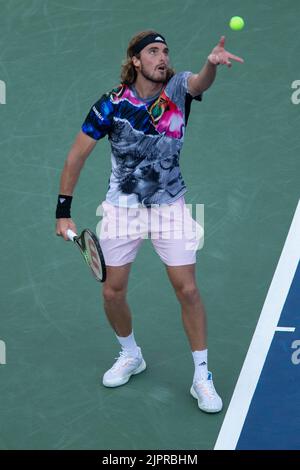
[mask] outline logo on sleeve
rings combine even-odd
[[[101,114],[96,108],[94,105],[93,108],[92,108],[94,112],[100,120],[103,120],[103,116]]]

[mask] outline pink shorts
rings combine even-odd
[[[150,238],[155,250],[165,264],[169,266],[177,266],[193,264],[196,262],[196,252],[203,244],[203,227],[194,220],[185,204],[184,195],[172,204],[137,208],[131,208],[115,206],[106,201],[102,203],[103,218],[101,222],[100,243],[107,266],[121,266],[133,262],[144,239]]]

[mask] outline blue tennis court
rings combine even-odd
[[[1,255],[0,278],[0,449],[97,450],[127,450],[300,449],[300,296],[300,223],[299,144],[300,112],[299,32],[300,2],[292,0],[237,1],[225,0],[127,0],[1,0],[0,37],[0,183]],[[136,339],[143,349],[147,370],[135,376],[124,386],[111,389],[102,386],[102,378],[119,351],[118,344],[104,313],[99,285],[91,276],[76,248],[55,235],[55,211],[60,177],[67,153],[91,106],[106,92],[120,85],[120,72],[129,40],[135,33],[152,27],[167,38],[171,62],[176,72],[187,71],[198,73],[223,34],[229,51],[244,59],[244,63],[218,67],[216,80],[199,101],[192,102],[179,164],[187,187],[186,204],[204,207],[204,245],[197,255],[196,278],[206,307],[208,323],[208,364],[224,406],[222,412],[211,415],[201,412],[190,392],[194,364],[182,324],[180,307],[163,264],[146,239],[132,267],[128,288],[128,301],[133,313]],[[82,170],[72,205],[72,214],[78,227],[96,230],[101,203],[105,198],[112,168],[109,140],[100,141]],[[237,15],[245,19],[245,27],[240,31],[230,30],[230,18]]]
[[[299,432],[300,420],[300,397],[299,393],[300,373],[300,268],[300,246],[299,242],[300,226],[300,201],[299,203],[275,273],[255,332],[231,402],[217,441],[215,449],[272,450],[300,450]]]

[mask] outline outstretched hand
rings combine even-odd
[[[244,60],[241,58],[232,54],[225,50],[224,46],[225,42],[225,36],[222,36],[217,46],[213,49],[211,53],[208,57],[208,61],[213,64],[215,65],[224,64],[231,68],[232,64],[229,59],[231,59],[244,64]]]

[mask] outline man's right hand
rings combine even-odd
[[[67,235],[67,230],[70,229],[74,232],[77,233],[77,229],[74,223],[71,218],[59,218],[61,219],[56,219],[56,234],[57,236],[61,236],[67,241],[69,241],[69,239]]]

